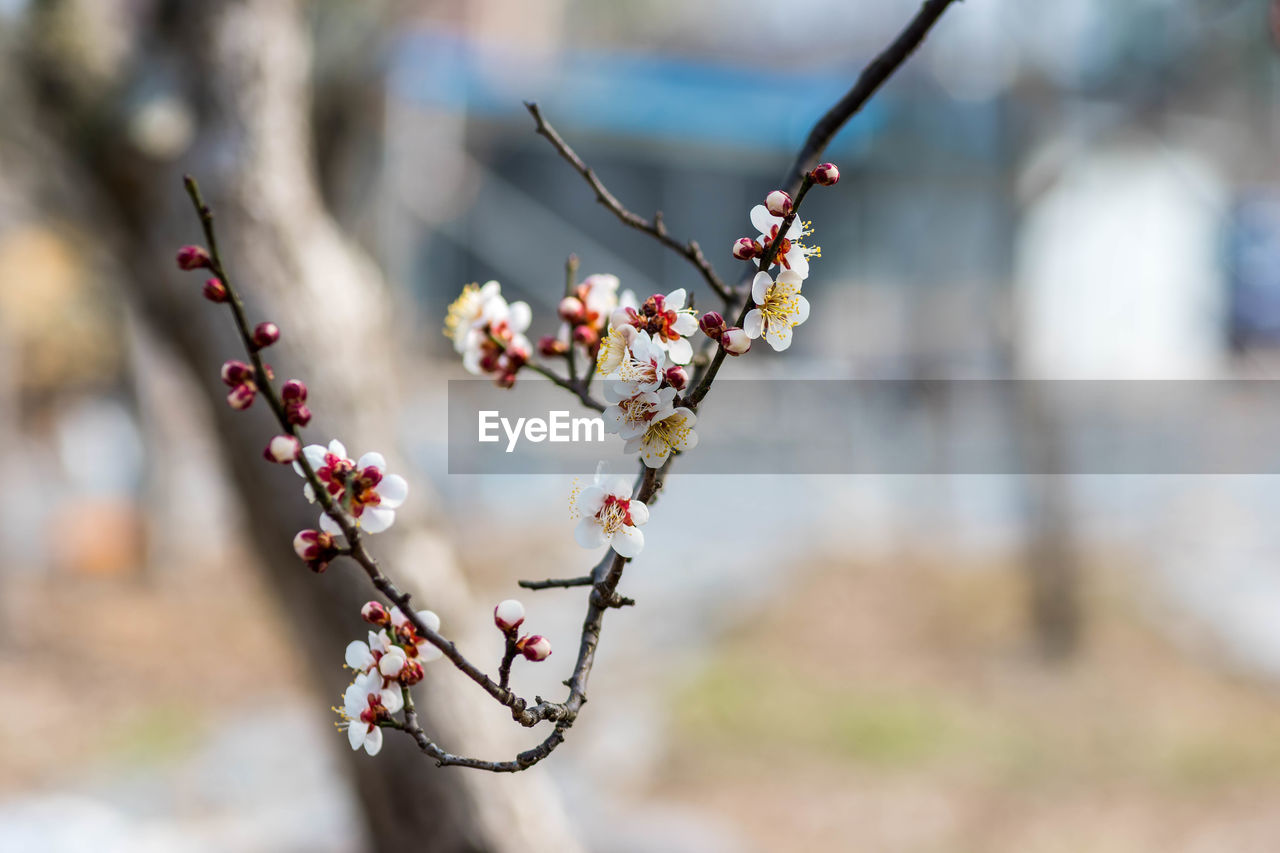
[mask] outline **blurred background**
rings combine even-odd
[[[1280,847],[1280,528],[1280,489],[1270,477],[1073,475],[1069,443],[1032,392],[1018,403],[1044,423],[1024,449],[1041,476],[723,476],[671,476],[622,591],[640,604],[608,616],[589,706],[555,757],[510,779],[435,768],[395,737],[376,759],[350,754],[328,711],[345,684],[341,648],[364,632],[357,608],[370,592],[348,565],[311,577],[288,547],[294,530],[315,524],[292,474],[260,461],[271,426],[264,405],[232,417],[217,367],[239,352],[227,317],[199,298],[200,279],[173,269],[174,248],[200,239],[179,175],[194,172],[218,210],[225,255],[256,316],[281,324],[276,373],[307,380],[317,417],[306,437],[384,451],[413,484],[410,503],[376,550],[477,661],[496,663],[502,646],[487,611],[523,578],[578,575],[592,560],[572,543],[565,477],[447,475],[445,382],[465,375],[439,328],[462,283],[493,278],[534,308],[533,336],[551,332],[567,254],[642,295],[686,286],[705,307],[712,301],[688,264],[614,221],[532,127],[520,101],[533,100],[628,207],[700,242],[725,278],[741,274],[728,252],[814,122],[917,10],[913,0],[674,1],[0,0],[0,466],[11,486],[0,497],[0,822],[2,851],[560,850],[629,851],[1272,851]],[[1271,379],[1280,342],[1280,162],[1276,161],[1279,7],[1266,0],[968,0],[949,9],[924,46],[828,150],[843,179],[805,204],[824,251],[805,287],[814,314],[783,358],[764,348],[728,366],[734,376],[812,378]],[[505,759],[534,742],[440,664],[420,689],[427,730],[452,751]],[[563,589],[520,596],[557,654],[514,677],[520,693],[560,696],[575,650],[584,595]]]

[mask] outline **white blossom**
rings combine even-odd
[[[810,312],[809,302],[800,293],[802,278],[792,270],[779,273],[776,283],[766,272],[759,272],[752,281],[752,297],[757,307],[747,313],[743,328],[749,338],[754,339],[762,336],[775,351],[782,351],[790,346],[792,339],[792,329],[805,322]]]

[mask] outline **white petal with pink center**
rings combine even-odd
[[[350,746],[354,750],[364,749],[371,757],[380,751],[383,740],[381,729],[377,723],[383,716],[396,713],[403,707],[403,696],[397,687],[383,688],[383,676],[379,673],[370,672],[359,674],[343,694],[343,707],[338,710],[344,722],[340,725],[346,728]]]
[[[603,378],[613,377],[619,370],[637,333],[635,327],[629,324],[614,324],[602,340],[597,360],[597,373]]]
[[[345,651],[345,661],[347,666],[359,672],[364,673],[371,671],[378,663],[380,657],[386,654],[392,646],[387,631],[383,630],[376,633],[369,632],[367,642],[357,640],[349,643]]]
[[[809,255],[819,257],[821,253],[820,247],[806,245],[801,241],[813,231],[806,224],[795,219],[782,237],[783,241],[779,254],[774,261],[774,265],[781,265],[785,270],[795,272],[803,279],[809,276]],[[750,212],[751,222],[760,232],[757,241],[765,250],[776,237],[785,218],[770,214],[764,205],[756,205]]]
[[[596,475],[594,482],[572,496],[573,517],[580,518],[575,530],[575,539],[582,547],[590,549],[608,544],[621,556],[630,558],[638,555],[644,545],[643,533],[637,529],[648,521],[649,511],[643,502],[631,499],[631,485],[627,476],[606,476],[601,469]]]
[[[493,300],[502,300],[499,282],[490,280],[483,287],[473,283],[464,287],[462,294],[449,307],[445,324],[446,332],[453,342],[457,352],[461,353],[465,350],[468,333],[478,325],[483,325],[487,307]]]
[[[778,275],[776,282],[765,272],[757,273],[752,284],[752,295],[757,307],[748,312],[744,320],[743,329],[749,338],[763,337],[775,351],[782,351],[790,346],[792,339],[792,329],[806,321],[810,312],[810,306],[806,298],[800,294],[802,279],[795,272],[785,271]]]
[[[419,637],[415,643],[418,653],[418,659],[424,663],[436,660],[443,656],[443,652],[437,647],[424,638]],[[430,610],[420,610],[415,613],[424,625],[432,631],[438,633],[441,625],[440,617],[434,612]],[[410,620],[397,606],[393,606],[390,611],[391,624],[395,628],[403,628],[411,625]]]
[[[619,393],[635,393],[643,391],[655,391],[661,386],[667,363],[666,349],[659,343],[654,341],[647,332],[637,331],[615,374],[615,387]]]
[[[310,445],[303,449],[303,454],[319,480],[326,486],[332,498],[350,512],[362,530],[371,534],[385,531],[395,522],[395,510],[407,499],[408,483],[401,475],[386,474],[386,462],[381,453],[369,452],[354,461],[347,457],[345,446],[335,439],[326,447]],[[321,513],[319,527],[334,536],[342,535],[341,526],[327,513]],[[304,494],[312,503],[317,498],[308,482],[304,487]],[[295,470],[302,476],[302,467],[295,461]]]

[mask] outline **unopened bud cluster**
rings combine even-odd
[[[514,648],[527,659],[535,662],[544,660],[551,655],[551,642],[541,635],[527,634],[516,639],[517,632],[525,620],[525,611],[521,602],[513,599],[501,601],[494,609],[494,625],[508,637],[508,641],[514,643]]]

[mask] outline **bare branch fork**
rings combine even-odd
[[[514,628],[504,628],[506,643],[495,680],[466,658],[455,644],[430,627],[411,606],[410,596],[399,589],[368,550],[360,525],[341,499],[335,500],[303,453],[296,460],[318,503],[347,540],[336,553],[354,560],[385,599],[398,607],[420,637],[438,649],[455,667],[511,713],[513,721],[527,728],[550,722],[554,727],[540,743],[508,760],[487,760],[451,754],[432,741],[420,724],[409,686],[402,687],[403,719],[380,719],[377,725],[403,731],[415,741],[422,752],[442,766],[456,766],[498,772],[519,772],[543,760],[562,743],[586,701],[586,691],[607,610],[635,604],[617,591],[629,559],[610,550],[587,575],[518,583],[529,590],[589,587],[579,647],[572,673],[565,683],[569,693],[563,702],[550,702],[536,696],[533,703],[517,695],[509,686],[510,668],[518,655]],[[818,121],[785,178],[794,200],[779,229],[787,234],[814,180],[811,170],[834,135],[912,53],[953,0],[928,0],[894,42],[868,65],[849,92]],[[542,134],[595,191],[598,200],[626,225],[648,234],[692,263],[731,314],[736,307],[740,327],[753,304],[749,294],[740,296],[716,275],[694,240],[682,244],[669,235],[659,212],[651,222],[627,210],[543,117],[536,104],[525,103]],[[253,383],[266,400],[283,433],[300,443],[299,432],[255,342],[241,297],[228,274],[216,240],[213,211],[205,204],[195,180],[188,175],[183,182],[200,220],[208,248],[208,267],[222,283],[234,322],[254,372]],[[695,411],[710,389],[727,354],[723,345],[711,341],[695,363],[702,365],[681,403]],[[588,407],[600,411],[605,407],[588,392],[595,365],[582,378],[576,375],[572,345],[567,356],[568,378],[531,363],[527,365],[569,391]],[[675,457],[673,453],[659,469],[642,465],[633,498],[652,506]],[[767,246],[746,278],[772,267],[782,243],[776,239]],[[577,262],[571,257],[565,271],[571,287]]]

